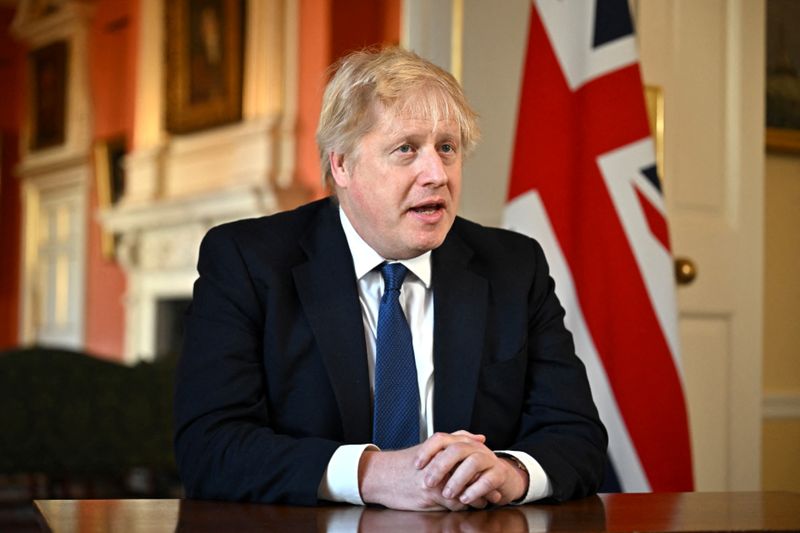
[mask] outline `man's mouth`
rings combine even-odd
[[[444,209],[445,206],[443,202],[432,202],[428,203],[425,203],[411,208],[410,210],[416,213],[424,215],[428,215],[433,214],[442,209]]]

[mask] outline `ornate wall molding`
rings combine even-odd
[[[11,32],[29,48],[26,84],[28,106],[20,142],[21,159],[15,171],[22,182],[23,265],[21,271],[22,284],[20,338],[22,343],[37,343],[82,348],[84,339],[86,228],[90,150],[90,108],[88,84],[87,39],[92,2],[71,0],[22,0],[18,5]],[[55,134],[42,138],[42,128],[50,128],[55,123]]]

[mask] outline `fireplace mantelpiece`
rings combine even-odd
[[[118,236],[117,256],[127,275],[124,359],[131,364],[139,360],[151,360],[157,356],[156,326],[158,302],[167,299],[189,298],[196,275],[197,254],[202,237],[211,227],[231,220],[268,214],[276,210],[276,201],[270,178],[272,166],[273,129],[266,122],[259,124],[242,124],[186,137],[162,151],[135,152],[126,158],[126,174],[129,181],[155,180],[152,191],[160,191],[157,198],[147,198],[126,195],[122,202],[100,215],[104,228]]]
[[[117,259],[126,272],[124,360],[129,363],[158,357],[157,326],[159,301],[189,299],[196,276],[196,259],[202,236],[213,226],[227,221],[272,213],[277,209],[276,190],[291,188],[294,176],[295,132],[297,105],[297,53],[298,3],[285,0],[246,0],[242,121],[233,124],[187,134],[171,135],[166,130],[163,120],[167,103],[163,91],[166,72],[164,68],[164,3],[160,0],[142,0],[140,7],[137,74],[132,142],[133,150],[124,157],[125,189],[121,202],[99,214],[103,229],[118,236]]]

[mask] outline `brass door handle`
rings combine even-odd
[[[694,262],[690,258],[684,257],[676,257],[674,261],[676,281],[678,285],[687,285],[692,283],[695,279],[697,275],[697,268]]]

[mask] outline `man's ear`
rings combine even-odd
[[[345,155],[340,153],[333,152],[329,152],[328,156],[333,179],[337,187],[344,188],[348,186],[350,178],[350,174],[345,164]]]

